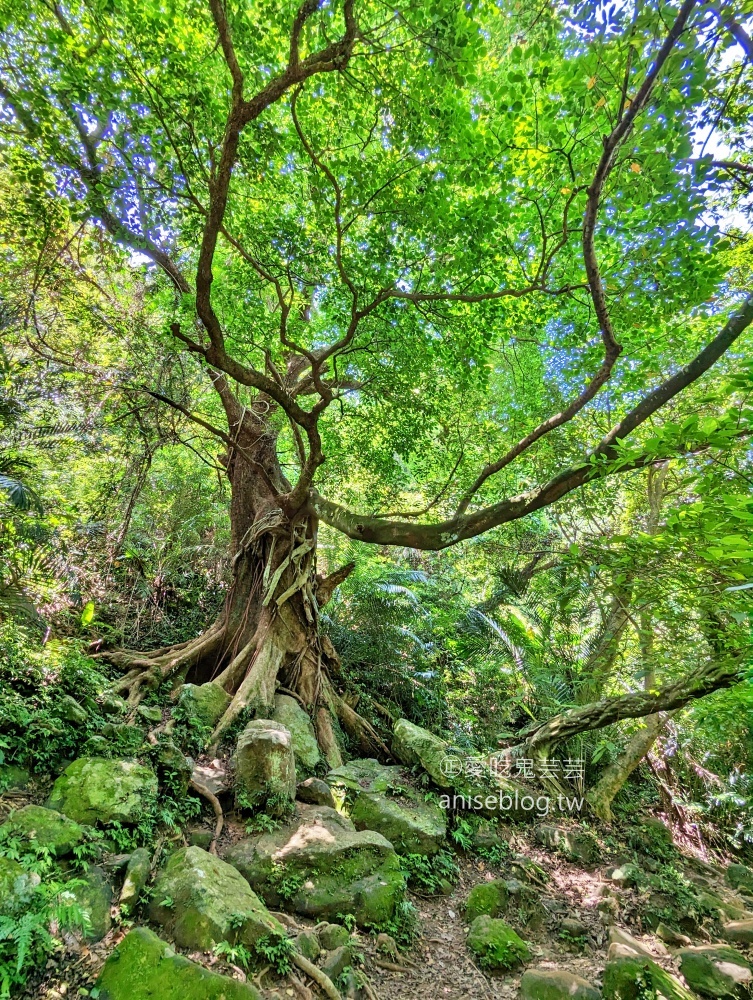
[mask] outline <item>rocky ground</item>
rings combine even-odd
[[[62,893],[89,918],[85,931],[52,916],[61,945],[18,995],[37,998],[86,997],[103,1000],[224,1000],[319,996],[393,1000],[412,998],[522,998],[526,1000],[626,1000],[746,997],[753,983],[753,870],[727,859],[680,852],[662,819],[640,815],[631,826],[597,828],[562,817],[527,824],[501,814],[455,820],[440,806],[438,793],[448,785],[440,763],[448,748],[437,737],[401,719],[392,748],[401,764],[385,766],[372,759],[355,760],[299,782],[300,772],[323,771],[308,718],[287,698],[273,720],[256,720],[243,729],[232,757],[188,762],[170,735],[156,735],[159,756],[84,756],[68,764],[52,783],[17,777],[0,800],[0,919],[19,924],[38,902],[40,860],[65,883]],[[183,827],[136,846],[145,814],[158,811],[167,773],[173,786],[181,773],[213,808]],[[193,711],[207,711],[202,694],[219,701],[216,692],[193,690]],[[453,790],[473,791],[459,776]]]

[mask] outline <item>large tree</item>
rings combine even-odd
[[[155,308],[163,318],[165,355],[178,348],[203,371],[221,407],[198,412],[147,382],[142,387],[219,438],[231,491],[232,581],[223,615],[204,635],[177,646],[145,653],[121,649],[106,655],[126,671],[121,687],[136,704],[146,688],[169,678],[216,678],[235,696],[215,735],[217,739],[245,707],[265,713],[279,684],[294,691],[315,717],[321,747],[336,760],[333,717],[367,748],[377,735],[336,693],[337,653],[318,629],[319,611],[349,568],[317,574],[317,537],[320,521],[360,542],[438,550],[523,517],[604,476],[628,471],[712,445],[699,422],[656,429],[659,411],[682,412],[682,392],[708,373],[753,322],[753,299],[728,281],[729,242],[713,223],[712,212],[743,208],[750,165],[736,101],[750,81],[748,34],[732,10],[697,3],[542,5],[522,2],[383,5],[369,0],[239,5],[208,0],[43,3],[4,0],[0,55],[3,149],[40,197],[68,203],[71,217],[99,228],[130,253],[132,267],[147,259],[163,276]],[[345,473],[372,511],[351,511]],[[675,707],[673,698],[644,706],[649,713]],[[731,153],[713,155],[723,137]]]

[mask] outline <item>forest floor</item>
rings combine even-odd
[[[530,946],[532,955],[527,967],[567,970],[599,988],[609,948],[609,925],[619,926],[634,936],[658,963],[677,976],[677,966],[666,946],[655,935],[642,932],[642,908],[645,898],[637,890],[616,886],[607,874],[619,856],[607,850],[595,866],[567,860],[558,853],[539,846],[534,839],[535,827],[510,827],[509,857],[497,864],[468,855],[459,857],[459,878],[450,895],[431,897],[409,894],[418,912],[418,935],[412,946],[401,955],[404,969],[389,968],[372,935],[356,931],[356,950],[378,1000],[510,1000],[518,996],[522,968],[515,974],[489,976],[475,964],[466,945],[467,926],[462,918],[468,892],[480,882],[521,875],[520,858],[535,862],[544,872],[533,880],[540,905],[537,924],[517,927]],[[114,927],[100,943],[88,945],[64,934],[65,949],[50,959],[44,972],[19,995],[30,1000],[58,1000],[96,996],[95,983],[104,961],[132,926],[114,911]],[[710,891],[742,911],[753,904],[751,898],[743,898],[724,885],[724,862],[710,863],[686,853],[673,861],[699,892]],[[266,1000],[282,1000],[299,995],[289,981],[269,972],[253,981]],[[213,955],[189,953],[188,957],[226,975],[244,979],[244,973]],[[559,930],[563,918],[579,921],[585,930],[581,939],[574,943],[562,939]],[[29,799],[18,794],[0,798],[0,821],[9,808],[24,806]],[[286,916],[284,921],[294,930],[314,927],[314,921]],[[715,938],[701,925],[692,937],[693,944],[703,944]],[[606,896],[614,901],[609,909],[602,906]],[[233,838],[232,819],[224,836]],[[656,869],[656,862],[646,858],[649,870]]]

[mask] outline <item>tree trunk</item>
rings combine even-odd
[[[653,746],[669,718],[669,714],[655,714],[646,718],[645,725],[635,733],[620,756],[605,769],[598,782],[588,793],[586,797],[591,808],[598,817],[606,822],[612,822],[611,805],[616,795]]]
[[[232,580],[222,614],[209,630],[195,640],[148,653],[120,650],[101,654],[102,658],[128,670],[114,689],[128,693],[129,704],[135,708],[146,690],[170,680],[176,689],[186,680],[202,683],[213,679],[234,697],[210,741],[215,747],[242,713],[268,718],[273,709],[276,688],[281,686],[293,693],[312,715],[323,752],[333,767],[341,762],[335,732],[335,718],[364,751],[383,757],[389,752],[370,725],[344,703],[332,684],[340,665],[332,643],[319,632],[319,609],[352,568],[352,564],[323,579],[316,573],[317,518],[306,511],[290,518],[281,507],[281,498],[291,490],[278,461],[274,403],[259,395],[251,407],[242,407],[220,378],[214,380],[225,407],[233,446],[220,460],[225,464],[231,487],[230,519],[231,523]]]

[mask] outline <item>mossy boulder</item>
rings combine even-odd
[[[213,729],[224,713],[232,700],[230,695],[218,684],[211,681],[201,685],[185,684],[181,687],[178,699],[178,705],[183,715],[188,718],[194,719],[206,728]]]
[[[119,901],[121,906],[126,907],[132,913],[142,894],[150,875],[151,865],[151,852],[145,848],[137,848],[130,857],[127,864],[125,877],[121,891]]]
[[[260,994],[253,986],[214,973],[176,953],[170,946],[147,928],[139,927],[129,933],[107,959],[98,980],[99,1000],[261,1000]]]
[[[313,725],[309,716],[296,699],[288,695],[276,694],[272,718],[290,731],[295,761],[299,777],[312,775],[317,767],[321,758],[317,740]]]
[[[5,764],[0,766],[0,794],[10,790],[21,790],[27,787],[31,777],[28,769],[14,764]]]
[[[291,810],[296,790],[296,774],[291,731],[277,721],[266,719],[255,719],[248,723],[238,739],[235,755],[235,790],[236,804],[241,807],[263,810],[273,815],[283,815]]]
[[[309,777],[297,785],[296,792],[296,798],[300,801],[307,804],[320,805],[336,808],[335,800],[331,789],[327,783],[321,779],[316,777]]]
[[[100,758],[79,758],[69,765],[55,782],[47,804],[49,808],[58,810],[79,823],[86,824],[100,823],[106,825],[117,821],[128,825],[137,823],[156,801],[158,787],[156,775],[152,769],[135,761]]]
[[[112,925],[111,908],[113,897],[112,889],[101,868],[93,866],[75,881],[84,883],[65,888],[63,894],[69,896],[77,902],[87,922],[84,938],[90,942],[100,941],[109,931]]]
[[[563,970],[529,969],[522,975],[520,986],[520,1000],[599,1000],[601,993],[585,980],[578,976]]]
[[[508,879],[505,883],[509,894],[506,915],[515,925],[533,931],[540,930],[545,924],[547,917],[547,912],[541,900],[539,893],[533,886],[522,883],[516,879]]]
[[[350,934],[346,927],[341,924],[335,923],[327,923],[319,927],[318,936],[322,947],[326,950],[333,950],[340,947],[346,946],[350,940]]]
[[[479,916],[484,915],[496,918],[505,912],[508,903],[509,893],[505,880],[498,879],[478,884],[473,887],[468,896],[465,907],[465,921],[471,923]]]
[[[198,847],[188,847],[175,852],[155,881],[149,912],[150,919],[164,927],[181,947],[206,950],[220,940],[252,947],[260,938],[270,934],[284,936],[285,932],[281,924],[269,914],[266,907],[236,868]]]
[[[117,753],[124,756],[128,755],[133,756],[137,754],[144,744],[146,739],[146,730],[141,726],[128,723],[116,723],[108,722],[102,727],[101,734],[107,740],[109,745],[116,748]]]
[[[482,968],[491,971],[514,969],[528,961],[531,956],[529,947],[508,924],[501,920],[482,915],[477,917],[470,926],[467,938],[467,946],[476,957]]]
[[[716,998],[720,1000],[731,1000],[750,995],[749,989],[753,983],[753,967],[742,955],[733,948],[720,945],[706,945],[684,948],[677,952],[681,971],[690,988],[703,997]]]
[[[380,926],[392,917],[396,904],[403,898],[405,883],[399,861],[391,843],[375,831],[358,832],[348,818],[327,807],[298,804],[294,816],[277,830],[241,841],[228,851],[227,858],[243,875],[255,891],[272,907],[288,909],[310,917],[332,919],[341,914],[352,914],[360,926]]]
[[[322,950],[322,946],[316,933],[313,930],[300,932],[295,938],[293,942],[296,949],[302,956],[312,962],[316,961]]]
[[[437,787],[448,793],[439,800],[442,809],[469,810],[475,814],[493,818],[500,817],[522,819],[530,819],[535,813],[535,798],[525,786],[488,770],[479,776],[470,774],[469,761],[454,750],[448,742],[402,718],[394,724],[392,750],[397,759],[410,767],[421,766]]]
[[[725,881],[732,889],[742,889],[753,894],[753,870],[744,864],[734,863],[728,866],[725,872]]]
[[[335,983],[344,972],[352,963],[352,952],[350,947],[346,946],[341,946],[327,952],[319,959],[319,965],[322,971],[326,975]]]
[[[742,944],[748,946],[753,944],[753,919],[747,919],[743,920],[737,920],[724,924],[722,931],[722,937],[727,941]]]
[[[7,917],[15,916],[27,909],[41,881],[39,875],[32,872],[28,872],[17,862],[8,858],[0,857],[0,916]]]
[[[398,854],[417,854],[429,856],[437,853],[444,843],[447,827],[446,813],[436,803],[426,801],[424,795],[415,789],[401,767],[381,765],[375,758],[353,761],[330,772],[325,780],[344,795],[350,817],[357,830],[376,830],[391,842]]]
[[[536,841],[544,846],[555,849],[567,859],[589,865],[597,863],[600,856],[600,850],[598,842],[594,836],[587,831],[570,829],[562,826],[543,824],[536,828],[535,835]]]
[[[62,719],[75,725],[84,725],[88,720],[88,713],[79,703],[76,699],[69,695],[63,695],[57,702],[51,712],[58,718]]]
[[[665,1000],[694,1000],[693,995],[674,977],[649,958],[634,955],[623,954],[607,962],[603,978],[602,997],[606,1000],[644,1000],[648,996],[659,996]]]
[[[9,837],[18,837],[25,841],[49,850],[54,857],[64,857],[72,853],[73,849],[84,841],[85,829],[78,823],[57,811],[36,805],[28,805],[12,814],[8,821],[0,827],[0,841]]]

